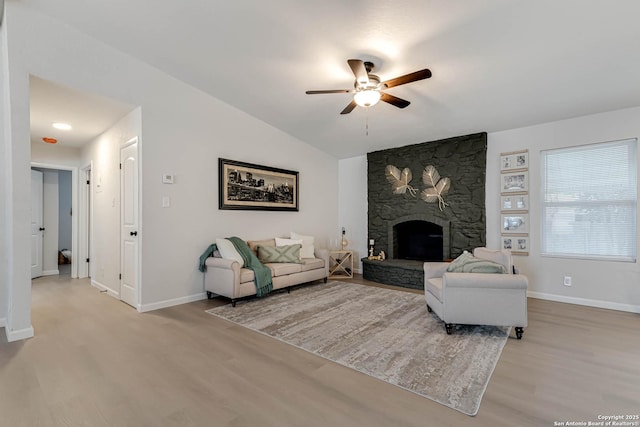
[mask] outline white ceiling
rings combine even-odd
[[[23,4],[33,7],[150,64],[270,124],[337,157],[345,158],[380,149],[482,131],[497,131],[588,114],[640,105],[640,3],[636,0],[538,0],[529,2],[508,0],[351,0],[302,1],[298,0],[194,0],[190,1],[114,0],[96,3],[79,0],[21,0]],[[306,95],[304,90],[352,88],[354,78],[345,60],[350,58],[369,59],[376,64],[375,73],[385,80],[424,68],[432,70],[433,78],[390,89],[389,93],[412,102],[404,111],[383,102],[369,109],[358,108],[348,115],[338,114],[350,101],[350,94]]]
[[[58,145],[67,147],[78,148],[89,142],[131,111],[134,107],[124,103],[56,84],[46,80],[30,76],[30,127],[32,143],[44,143],[41,138],[54,138],[58,140]],[[52,123],[65,123],[72,126],[72,130],[68,131],[52,128]]]

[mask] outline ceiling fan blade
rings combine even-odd
[[[356,91],[354,90],[348,90],[344,89],[346,90],[313,90],[307,91],[304,93],[309,94],[324,94],[343,93],[353,93]]]
[[[355,101],[356,100],[352,100],[347,106],[340,114],[347,114],[351,112],[357,105]]]
[[[418,71],[388,80],[382,83],[384,85],[388,88],[405,84],[429,78],[433,75],[429,69],[424,69],[419,71]]]
[[[354,74],[359,85],[363,86],[369,84],[369,79],[367,71],[363,61],[356,59],[348,59],[348,63],[353,73]]]
[[[404,108],[411,104],[410,103],[410,102],[405,100],[383,92],[381,92],[381,101],[383,101],[393,105],[399,108]]]

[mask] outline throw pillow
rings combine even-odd
[[[465,250],[464,249],[463,253],[450,263],[446,270],[449,272],[462,272],[461,270],[464,265],[471,259],[473,258],[472,254]]]
[[[292,231],[290,234],[291,239],[301,240],[302,242],[301,254],[301,258],[315,258],[314,237],[305,235],[298,234]]]
[[[258,246],[258,257],[262,263],[302,263],[300,255],[301,244],[295,244],[293,245],[270,247],[272,246]]]
[[[215,241],[219,252],[222,258],[225,259],[233,260],[237,261],[242,268],[244,265],[244,260],[231,241],[224,239],[217,238]]]
[[[297,244],[302,245],[302,240],[300,239],[291,239],[281,238],[275,237],[276,246],[287,246]]]
[[[452,262],[447,268],[447,272],[476,273],[503,274],[507,272],[503,265],[483,259],[475,257],[465,250],[461,255]]]

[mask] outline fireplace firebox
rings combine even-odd
[[[398,259],[424,261],[443,261],[443,227],[437,224],[431,222],[419,220],[413,220],[404,222],[394,225],[394,232],[393,240],[394,250],[394,257]]]

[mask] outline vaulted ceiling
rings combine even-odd
[[[114,0],[94,3],[80,0],[20,0],[24,4],[45,13],[154,66],[340,159],[380,149],[482,131],[498,131],[588,114],[640,105],[640,3],[636,0],[539,0],[530,2],[507,0],[366,0],[330,0],[316,1],[284,0],[194,0],[190,1]],[[405,110],[383,103],[370,108],[357,108],[349,115],[338,114],[352,100],[349,94],[305,95],[307,89],[352,89],[354,78],[346,61],[352,57],[371,61],[382,80],[425,68],[432,70],[433,78],[387,90],[391,94],[412,102]]]

